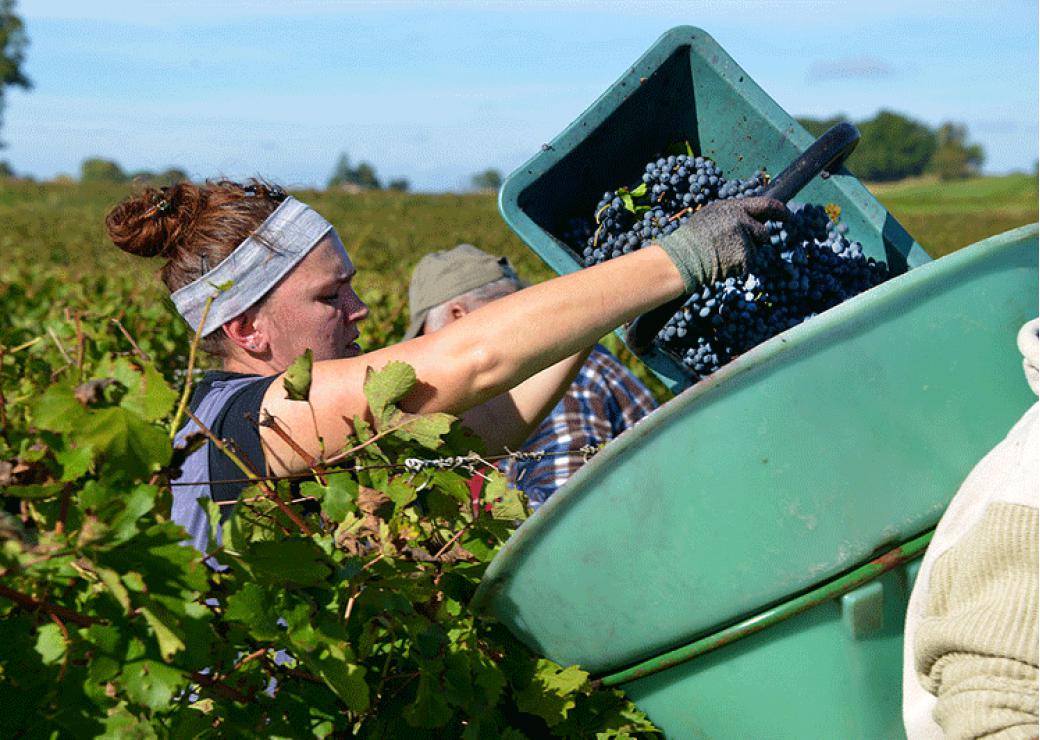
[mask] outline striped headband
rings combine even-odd
[[[214,298],[200,334],[206,336],[254,305],[304,258],[331,229],[332,225],[314,210],[292,197],[287,197],[254,232],[240,243],[230,255],[195,281],[172,293],[171,298],[179,313],[192,328],[198,331],[207,302]]]

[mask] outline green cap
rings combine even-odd
[[[509,277],[521,282],[506,257],[495,257],[470,244],[461,244],[449,250],[435,252],[425,255],[416,266],[412,275],[409,287],[410,324],[405,334],[405,340],[419,336],[430,310],[460,295],[505,277]]]

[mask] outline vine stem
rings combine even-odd
[[[73,315],[74,322],[77,340],[77,351],[76,362],[78,373],[78,382],[82,382],[83,378],[85,355],[85,349],[86,339],[82,327],[80,311],[76,311]]]
[[[301,457],[322,485],[328,485],[324,477],[325,471],[318,460],[303,449],[281,425],[273,415],[265,411],[258,425],[272,429],[297,455]],[[313,417],[313,407],[311,411]]]
[[[57,682],[61,682],[65,676],[68,664],[68,649],[71,644],[71,639],[67,628],[60,618],[53,613],[50,613],[50,618],[59,628],[63,636],[66,648]]]
[[[300,530],[306,536],[313,536],[311,530],[295,511],[278,496],[275,490],[264,479],[260,477],[206,427],[193,412],[185,407],[184,413],[198,425],[200,429],[214,445],[234,463],[250,480],[261,488],[270,500],[274,502],[279,508]]]
[[[58,349],[60,353],[66,362],[70,366],[74,364],[66,349],[65,349],[57,335],[51,327],[47,327],[47,332],[50,337]]]
[[[7,406],[5,397],[3,393],[2,387],[0,387],[0,430],[7,428]],[[0,345],[0,367],[2,367],[2,362],[6,349],[3,345]]]
[[[150,358],[140,347],[133,337],[117,318],[112,318],[111,321],[121,332],[128,341],[135,352],[141,360],[147,363],[151,362]]]
[[[218,294],[214,294],[208,298],[202,312],[198,327],[193,338],[190,348],[184,388],[181,397],[178,407],[171,424],[169,436],[171,440],[175,438],[182,417],[187,407],[193,382],[192,374],[196,358],[198,345],[201,339],[202,331],[211,306]]]
[[[216,693],[244,704],[250,702],[251,698],[245,694],[237,690],[232,687],[222,683],[210,676],[196,672],[190,674],[191,679],[200,685],[212,690]]]
[[[329,458],[324,461],[327,464],[335,464],[354,455],[369,446],[395,432],[406,428],[414,419],[409,419],[399,424],[389,427],[377,433],[367,440],[351,448]]]
[[[104,624],[103,620],[88,616],[63,607],[51,604],[0,584],[0,596],[8,599],[26,608],[37,609],[62,618],[68,621],[84,627],[88,627],[94,624]]]
[[[461,536],[465,533],[468,527],[464,526],[433,556],[435,560],[439,559],[446,551],[450,549],[453,544],[458,541]]]

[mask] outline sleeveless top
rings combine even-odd
[[[190,544],[203,553],[207,551],[210,526],[208,514],[199,504],[199,499],[234,500],[246,483],[220,485],[216,496],[210,481],[231,478],[245,477],[212,443],[208,442],[188,456],[182,466],[181,474],[173,483],[172,519],[188,531]],[[230,405],[249,390],[249,411],[258,416],[260,400],[269,385],[277,376],[268,377],[221,372],[208,372],[197,387],[190,404],[194,415],[219,438],[227,435],[222,427]],[[184,447],[189,436],[201,430],[194,420],[190,420],[175,434],[174,447]],[[250,461],[261,473],[266,469],[259,445],[255,444],[254,451]],[[241,429],[245,419],[235,419]],[[220,543],[220,532],[218,528],[217,538]],[[236,435],[232,432],[230,436],[234,440]]]

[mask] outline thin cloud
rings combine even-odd
[[[893,76],[896,71],[894,67],[880,58],[866,55],[839,59],[815,62],[811,66],[808,73],[808,81],[813,82],[835,79],[879,79]]]

